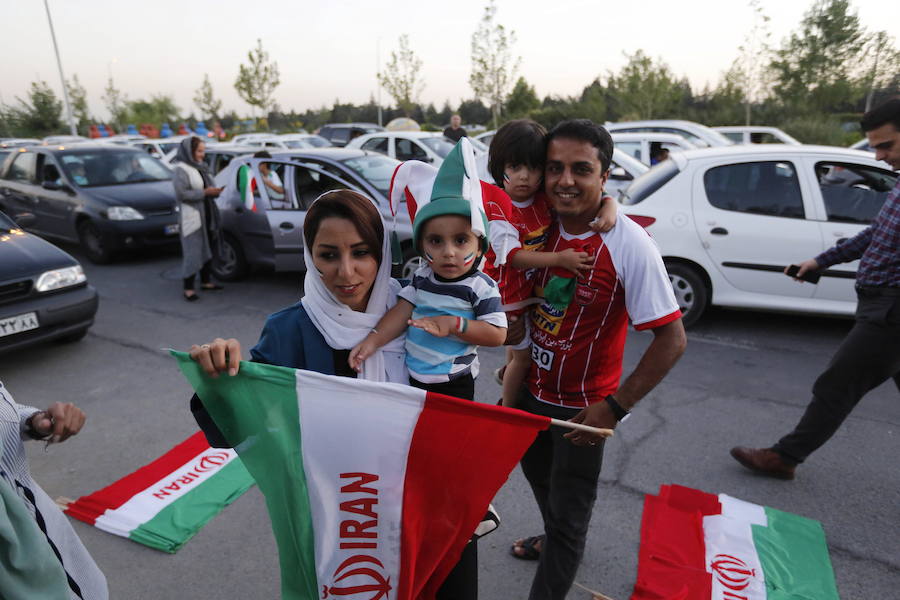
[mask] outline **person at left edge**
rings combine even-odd
[[[18,404],[0,381],[0,505],[0,598],[8,600],[105,600],[109,597],[106,579],[59,508],[33,479],[29,470],[23,441],[42,440],[49,442],[61,442],[80,432],[85,420],[85,414],[74,404],[55,402],[45,410]]]
[[[205,144],[200,138],[193,136],[182,140],[175,158],[173,183],[180,214],[180,236],[182,251],[183,296],[186,301],[195,301],[200,298],[194,288],[196,274],[200,272],[201,290],[221,290],[222,286],[211,282],[211,261],[217,253],[220,240],[220,221],[215,199],[224,188],[215,187],[205,161]]]

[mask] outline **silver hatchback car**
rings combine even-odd
[[[216,201],[221,214],[224,237],[223,257],[212,266],[215,276],[224,281],[240,279],[252,268],[264,268],[279,271],[304,271],[302,230],[307,210],[314,200],[324,192],[336,189],[350,189],[363,193],[375,202],[388,228],[394,227],[400,241],[402,256],[401,277],[412,273],[419,262],[410,242],[412,229],[408,214],[403,206],[394,220],[387,197],[391,178],[398,161],[377,153],[348,149],[326,148],[273,153],[272,158],[237,157],[215,176],[217,185],[225,188]],[[275,193],[265,185],[258,185],[245,199],[240,186],[240,168],[247,167],[256,182],[263,181],[260,165],[275,175],[284,193]]]

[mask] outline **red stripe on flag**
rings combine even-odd
[[[512,409],[497,407],[428,393],[424,407],[412,436],[405,475],[401,553],[401,566],[397,598],[433,599],[437,590],[455,564],[495,495],[539,431],[549,426],[549,419]]]
[[[705,569],[705,545],[703,527],[703,515],[721,513],[721,507],[716,496],[681,486],[661,486],[659,496],[647,495],[645,499],[641,528],[641,542],[639,552],[638,574],[631,600],[709,600],[712,592],[712,575]]]
[[[93,525],[97,518],[107,510],[118,508],[135,495],[179,468],[192,459],[210,448],[204,434],[198,431],[159,458],[108,486],[81,498],[69,505],[65,512],[72,517]]]

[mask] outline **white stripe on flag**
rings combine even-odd
[[[703,516],[703,529],[706,555],[705,562],[707,571],[712,574],[712,599],[766,600],[767,595],[764,574],[752,535],[752,524],[766,525],[767,521],[763,507],[721,494],[719,500],[722,507],[722,514]]]
[[[721,514],[726,517],[743,521],[753,524],[764,526],[768,526],[768,520],[763,506],[726,495],[727,494],[719,494],[718,499],[721,505]]]
[[[224,466],[237,457],[235,450],[220,448],[208,448],[162,479],[153,483],[116,509],[106,511],[96,519],[95,526],[110,533],[127,537],[131,531],[152,519],[161,511],[189,492],[197,488],[199,484],[216,474]]]
[[[338,387],[325,378],[317,379],[297,370],[297,393],[301,426],[301,444],[315,536],[315,551],[318,582],[334,581],[346,559],[366,553],[381,561],[384,572],[392,583],[399,581],[403,498],[407,457],[413,432],[424,404],[425,392],[408,386],[393,385],[392,402],[372,402],[373,398],[384,397],[386,385],[356,379],[355,386]],[[321,427],[320,423],[334,422],[334,406],[355,417],[346,428]],[[355,507],[365,513],[370,508],[377,517],[341,510],[342,503],[360,501]],[[340,445],[353,445],[357,452],[327,451]],[[345,587],[353,585],[355,580],[353,575],[342,582]],[[373,481],[350,473],[363,473],[378,478]],[[364,492],[358,488],[378,490],[376,494]],[[364,452],[366,448],[377,448],[377,452]],[[346,544],[364,544],[355,547]]]

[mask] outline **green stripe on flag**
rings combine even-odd
[[[768,600],[839,600],[824,533],[820,523],[811,519],[765,507],[768,526],[752,525],[753,538],[765,576]]]
[[[253,479],[238,458],[231,461],[212,477],[200,483],[197,487],[162,510],[154,517],[131,532],[128,537],[132,540],[162,551],[174,553],[189,540],[211,519],[253,485]]]
[[[240,362],[241,377],[230,377],[224,374],[212,379],[185,353],[172,351],[181,369],[224,436],[234,448],[266,498],[275,538],[278,545],[282,580],[282,599],[287,600],[318,600],[314,536],[305,473],[302,465],[298,400],[296,396],[295,370],[287,368],[246,362]],[[281,511],[272,507],[293,506],[293,511]]]

